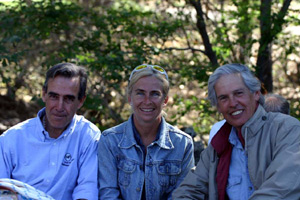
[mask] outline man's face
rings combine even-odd
[[[243,125],[252,117],[256,109],[259,98],[260,92],[251,93],[244,83],[240,74],[231,74],[229,75],[224,75],[219,78],[216,83],[214,88],[216,93],[217,99],[217,108],[220,113],[222,113],[227,122],[233,126],[239,131]]]
[[[53,132],[61,134],[71,121],[74,115],[79,108],[83,105],[85,98],[78,100],[78,95],[80,84],[79,77],[67,78],[61,76],[57,76],[57,77],[49,79],[47,93],[44,90],[42,98],[45,103],[46,108],[47,124],[47,130],[49,133]]]

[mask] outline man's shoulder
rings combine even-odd
[[[17,124],[11,127],[2,134],[2,136],[7,136],[5,137],[11,136],[16,134],[20,134],[24,132],[28,132],[32,130],[31,129],[35,128],[37,124],[37,118],[30,118],[32,119],[28,119]]]
[[[98,132],[100,131],[98,127],[92,122],[87,119],[82,115],[75,115],[74,117],[76,122],[76,126],[79,127],[81,127],[85,129],[86,130],[90,129],[93,132]]]
[[[270,119],[271,124],[272,123],[278,123],[283,125],[292,126],[297,125],[295,126],[300,126],[300,124],[299,120],[294,117],[293,117],[289,115],[277,112],[276,113],[274,112],[271,112],[267,113],[267,118]]]

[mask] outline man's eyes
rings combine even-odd
[[[238,91],[235,93],[238,97],[239,96],[243,95],[244,92],[242,91]]]
[[[68,96],[64,98],[64,100],[66,103],[70,103],[74,101],[75,99],[75,97],[70,97]]]
[[[74,102],[75,98],[76,97],[70,96],[66,96],[63,98],[64,102],[69,103],[70,103]],[[55,94],[53,94],[49,93],[48,95],[51,100],[58,100],[59,99],[59,95]]]
[[[52,99],[58,99],[58,95],[54,94],[50,94],[52,93],[48,94],[48,96]]]
[[[219,97],[218,100],[222,102],[226,101],[227,98],[225,97]]]

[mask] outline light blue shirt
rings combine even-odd
[[[67,200],[85,198],[85,199],[94,200],[98,199],[97,174],[97,146],[100,135],[100,131],[97,127],[82,116],[75,115],[71,123],[58,139],[50,138],[48,132],[46,132],[39,117],[44,115],[46,109],[41,109],[36,118],[30,119],[16,125],[8,130],[0,136],[0,178],[12,178],[26,183],[48,194],[57,200]]]
[[[194,166],[193,145],[191,137],[183,132],[167,123],[163,117],[158,140],[153,141],[147,148],[147,152],[144,157],[142,149],[138,144],[134,136],[131,116],[129,120],[117,126],[104,131],[99,142],[99,181],[100,189],[99,191],[100,199],[109,199],[138,200],[142,198],[143,187],[145,186],[145,195],[147,200],[160,200],[171,199],[171,195],[175,188],[177,188],[190,169]],[[145,162],[145,168],[143,166]]]
[[[227,194],[230,200],[248,200],[251,195],[254,191],[254,188],[252,184],[249,176],[248,167],[248,159],[244,149],[237,135],[236,129],[233,127],[230,134],[229,139],[229,141],[232,145],[232,152],[230,165],[228,181],[227,188],[226,187]]]

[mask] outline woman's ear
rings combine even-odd
[[[168,98],[170,97],[166,96],[164,100],[164,105],[165,107],[168,101]]]

